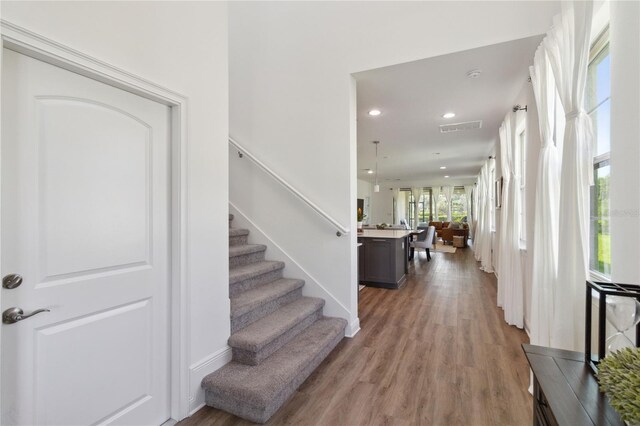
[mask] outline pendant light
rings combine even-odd
[[[375,175],[375,181],[374,188],[373,188],[376,193],[380,191],[380,187],[378,183],[378,147],[379,141],[372,141],[375,146],[376,156]]]

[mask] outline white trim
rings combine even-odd
[[[192,415],[205,405],[204,391],[201,389],[200,380],[210,374],[232,361],[232,351],[231,347],[227,346],[192,364],[189,368],[189,372],[191,387],[189,399],[189,407],[188,416]]]
[[[589,273],[589,279],[593,281],[600,282],[610,283],[612,282],[611,277],[607,276],[603,274],[598,271],[592,270],[590,268]]]
[[[171,417],[178,420],[184,418],[188,414],[189,380],[189,368],[188,364],[190,347],[188,306],[189,294],[189,278],[187,272],[187,238],[188,234],[187,213],[187,107],[188,101],[187,97],[78,51],[4,20],[0,20],[0,31],[2,46],[25,55],[107,84],[170,107],[172,123],[171,151],[171,301],[169,308],[171,312],[170,367]],[[2,72],[1,57],[0,52],[0,77]]]
[[[331,316],[337,316],[349,320],[350,316],[350,310],[343,304],[325,287],[303,267],[287,252],[275,242],[273,238],[247,217],[248,216],[233,203],[229,200],[229,204],[235,216],[234,222],[239,223],[241,227],[247,227],[255,238],[262,238],[261,244],[268,243],[271,256],[273,259],[286,261],[285,272],[293,265],[293,276],[300,275],[304,275],[296,277],[304,280],[311,287],[316,287],[327,300],[324,309]],[[357,331],[358,325],[350,330],[354,336]],[[303,292],[307,286],[305,285]]]
[[[360,327],[359,318],[357,318],[351,323],[350,323],[345,331],[345,337],[352,338],[361,330]]]

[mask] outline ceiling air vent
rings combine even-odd
[[[480,129],[482,126],[482,119],[477,121],[473,121],[467,122],[442,125],[439,126],[441,133],[447,133],[477,129]]]

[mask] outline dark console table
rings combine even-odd
[[[524,344],[522,346],[534,375],[533,425],[585,425],[624,425],[618,414],[610,405],[606,396],[598,390],[598,384],[589,367],[585,362],[585,355],[582,353]]]

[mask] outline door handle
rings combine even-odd
[[[13,307],[4,311],[2,315],[2,322],[6,324],[12,324],[35,315],[44,312],[50,312],[50,309],[38,309],[28,314],[24,314],[23,310],[21,308]]]

